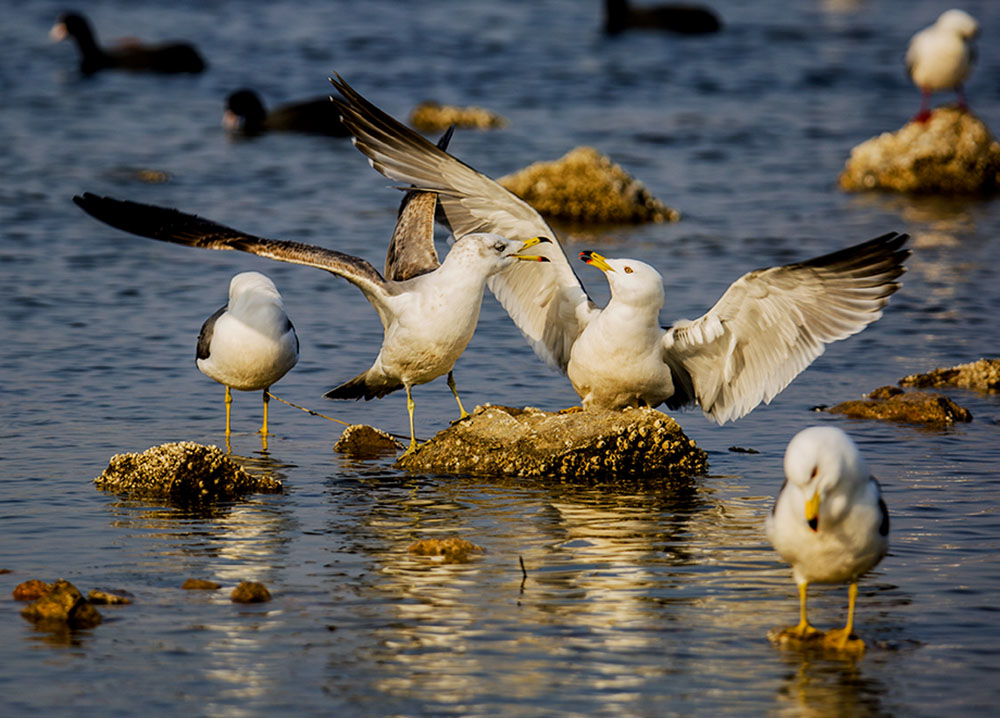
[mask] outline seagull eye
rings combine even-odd
[[[818,473],[818,467],[813,467],[810,477],[810,479],[815,479]]]
[[[630,274],[633,273],[633,269],[631,267],[627,266],[623,269],[626,274]]]
[[[506,247],[503,243],[498,242],[494,244],[494,250],[499,253],[503,252]]]

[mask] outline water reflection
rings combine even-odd
[[[883,697],[889,693],[884,683],[877,679],[866,676],[860,664],[850,660],[812,659],[808,656],[786,655],[783,659],[786,666],[790,669],[775,696],[777,714],[783,716],[800,716],[810,718],[838,718],[842,716],[883,716],[892,714],[883,704]]]

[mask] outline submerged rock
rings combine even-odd
[[[247,581],[243,581],[236,586],[231,594],[231,601],[237,603],[249,603],[266,602],[271,600],[271,595],[268,589],[263,583]]]
[[[486,552],[483,548],[467,540],[457,537],[449,537],[444,539],[436,538],[423,539],[415,542],[408,547],[408,552],[414,555],[436,557],[441,557],[444,563],[466,563],[470,561],[473,555],[480,555]]]
[[[443,430],[413,453],[401,457],[397,465],[407,470],[458,474],[469,473],[591,480],[624,476],[654,477],[660,479],[680,479],[704,473],[707,469],[707,454],[695,445],[672,418],[656,410],[645,408],[625,411],[552,413],[529,407],[524,409],[500,406],[478,407],[471,416]]]
[[[109,465],[101,475],[94,480],[99,489],[148,498],[165,498],[182,501],[198,501],[235,498],[248,493],[280,493],[283,489],[280,481],[268,476],[254,476],[248,473],[217,447],[203,445],[193,442],[176,442],[153,447],[141,453],[117,454],[111,458]]]
[[[334,451],[361,458],[375,458],[396,453],[403,445],[386,432],[367,425],[351,425],[346,428],[334,446]]]
[[[578,147],[556,161],[535,163],[517,172],[500,178],[499,183],[524,200],[545,216],[569,222],[615,224],[678,221],[680,212],[667,206],[651,195],[641,182],[634,178],[605,155],[590,147]]]
[[[218,590],[222,585],[212,580],[203,579],[189,578],[184,581],[181,588],[185,590]]]
[[[447,130],[452,124],[459,128],[482,129],[492,129],[501,128],[507,125],[507,119],[489,110],[476,106],[463,107],[444,105],[431,101],[426,101],[421,103],[410,113],[410,124],[416,129],[423,132],[433,132]]]
[[[977,361],[959,365],[951,368],[939,368],[928,373],[910,375],[900,380],[900,385],[905,387],[924,388],[956,387],[994,393],[1000,391],[1000,359],[990,359],[982,358]]]
[[[132,603],[132,598],[124,591],[105,591],[96,589],[92,589],[88,594],[87,599],[90,604],[113,605],[126,605]]]
[[[99,625],[102,621],[102,615],[85,600],[79,590],[70,582],[60,579],[52,585],[51,589],[35,601],[22,609],[21,614],[26,619],[41,625],[67,626],[71,628],[89,628]]]
[[[839,179],[840,188],[849,191],[880,190],[914,193],[967,194],[994,192],[997,188],[1000,169],[1000,146],[984,123],[972,113],[954,107],[941,107],[934,110],[929,120],[924,123],[911,121],[895,133],[885,133],[864,142],[854,148]]]
[[[948,425],[972,420],[971,413],[942,394],[915,391],[906,393],[898,387],[886,386],[873,391],[865,399],[846,401],[826,410],[832,413],[844,414],[853,418],[886,420],[913,423],[939,425]]]

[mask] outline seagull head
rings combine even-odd
[[[620,258],[606,258],[594,251],[582,251],[579,256],[582,261],[603,271],[609,283],[613,299],[630,304],[653,307],[658,311],[662,307],[664,296],[662,275],[653,267],[639,260]]]
[[[979,24],[973,17],[963,10],[957,9],[950,9],[941,14],[935,24],[943,30],[949,31],[966,40],[973,39],[978,35],[979,29]]]
[[[264,274],[253,271],[238,273],[230,281],[228,311],[236,316],[247,317],[269,308],[284,313],[284,307],[280,294],[272,280]]]
[[[510,239],[498,234],[488,233],[472,233],[463,236],[457,240],[445,261],[451,259],[453,255],[467,266],[478,266],[489,276],[520,261],[549,262],[549,258],[539,254],[523,254],[524,250],[545,243],[551,244],[551,240],[544,237],[535,237],[528,240]]]
[[[836,427],[811,427],[799,432],[787,446],[784,462],[785,474],[789,483],[798,488],[800,495],[805,497],[804,511],[806,521],[812,531],[817,532],[828,523],[836,523],[849,508],[853,494],[865,486],[870,475],[868,469],[855,444],[846,433]]]

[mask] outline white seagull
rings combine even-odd
[[[411,388],[448,373],[448,384],[458,401],[462,417],[467,415],[458,397],[451,372],[454,365],[472,337],[478,318],[487,278],[522,261],[549,261],[542,256],[518,254],[524,249],[550,240],[543,237],[511,239],[492,233],[470,233],[459,237],[440,264],[433,246],[433,219],[436,200],[433,194],[413,193],[403,207],[387,253],[385,278],[365,259],[314,246],[258,237],[177,210],[86,194],[74,197],[74,202],[94,217],[114,227],[141,236],[191,246],[222,250],[239,250],[282,261],[316,267],[345,278],[359,288],[378,313],[384,328],[383,346],[370,369],[324,395],[330,398],[352,399],[381,397],[400,388],[406,389],[411,439],[407,454],[416,448]]]
[[[811,427],[799,432],[788,445],[784,461],[786,479],[766,522],[766,534],[779,555],[792,566],[800,597],[800,619],[799,624],[781,633],[802,639],[820,634],[808,623],[806,609],[807,586],[811,583],[850,583],[848,616],[846,627],[825,633],[825,640],[842,649],[847,646],[852,634],[858,578],[880,562],[888,550],[889,516],[877,482],[871,475],[856,446],[846,433],[836,427]]]
[[[958,9],[950,9],[941,14],[934,24],[916,33],[910,41],[905,60],[909,75],[922,93],[921,109],[914,121],[926,122],[931,116],[929,105],[931,94],[936,91],[955,89],[958,95],[960,107],[967,108],[963,86],[970,73],[975,54],[972,42],[978,34],[979,26],[976,20],[966,12]]]
[[[595,253],[583,252],[581,259],[605,271],[613,296],[602,310],[591,300],[556,241],[537,250],[552,263],[533,272],[521,266],[490,277],[488,285],[537,353],[547,363],[568,375],[585,408],[609,409],[665,403],[671,409],[697,404],[717,424],[740,417],[772,398],[824,351],[825,345],[856,333],[879,318],[903,271],[908,235],[891,233],[840,251],[799,263],[750,272],[734,282],[710,311],[694,321],[682,320],[663,330],[658,317],[664,298],[662,276],[649,265],[629,259],[606,259]],[[556,235],[533,208],[494,181],[435,146],[370,103],[339,78],[331,80],[344,99],[334,98],[356,145],[382,175],[437,194],[454,234],[488,230],[513,238]]]
[[[268,414],[269,388],[289,371],[298,361],[299,344],[295,329],[286,312],[280,295],[272,280],[259,272],[244,272],[234,276],[230,283],[228,304],[222,307],[203,323],[198,339],[195,363],[201,372],[225,386],[226,438],[230,437],[232,389],[244,391],[263,390],[263,422],[259,433],[268,436]]]

